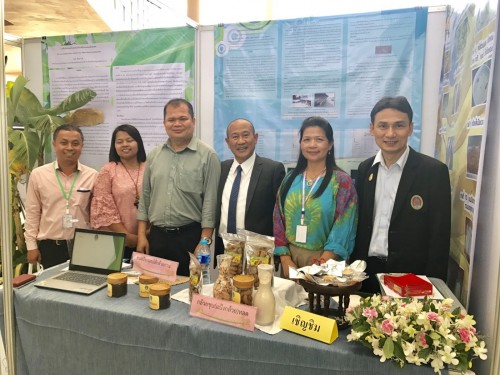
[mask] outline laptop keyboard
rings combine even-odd
[[[107,275],[98,275],[81,273],[71,272],[66,272],[54,278],[55,279],[60,280],[80,283],[92,285],[100,285],[107,282]]]

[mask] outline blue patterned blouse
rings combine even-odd
[[[332,251],[342,259],[346,260],[353,251],[356,233],[357,221],[357,194],[351,177],[345,172],[338,170],[332,174],[331,181],[320,197],[316,198],[311,197],[321,184],[323,177],[321,177],[315,186],[310,187],[305,184],[305,192],[306,198],[311,188],[315,188],[305,205],[305,218],[304,223],[307,227],[307,243],[296,242],[295,234],[297,225],[300,224],[302,200],[303,175],[299,174],[294,180],[289,190],[284,203],[284,207],[281,207],[281,191],[285,182],[290,176],[292,172],[288,173],[280,187],[274,211],[274,219],[275,255],[289,255],[288,243],[310,250],[327,250]]]

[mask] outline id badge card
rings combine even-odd
[[[296,242],[305,243],[307,242],[307,226],[305,225],[297,225],[296,228]]]
[[[67,213],[65,214],[64,214],[62,219],[63,221],[63,227],[64,229],[68,229],[73,227],[73,219],[71,214]]]

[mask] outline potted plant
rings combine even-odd
[[[26,86],[28,80],[20,75],[14,82],[8,82],[6,92],[8,137],[9,147],[9,153],[10,199],[12,208],[13,232],[13,254],[14,276],[20,275],[26,262],[26,249],[23,226],[24,208],[18,187],[26,184],[30,173],[34,167],[44,164],[46,156],[50,155],[51,147],[51,135],[55,128],[66,123],[73,123],[77,125],[96,125],[102,122],[102,113],[86,108],[81,108],[92,100],[97,95],[92,89],[84,89],[70,95],[56,106],[48,109],[43,107],[39,100]],[[78,112],[84,115],[76,116]],[[78,123],[74,122],[78,118]]]

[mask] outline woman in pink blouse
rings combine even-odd
[[[141,136],[138,130],[132,125],[125,124],[116,127],[112,135],[109,157],[109,162],[101,168],[94,185],[94,194],[91,205],[91,213],[90,218],[92,228],[107,229],[112,231],[126,233],[125,250],[124,259],[131,259],[131,255],[137,244],[137,221],[136,216],[142,184],[146,154]]]

